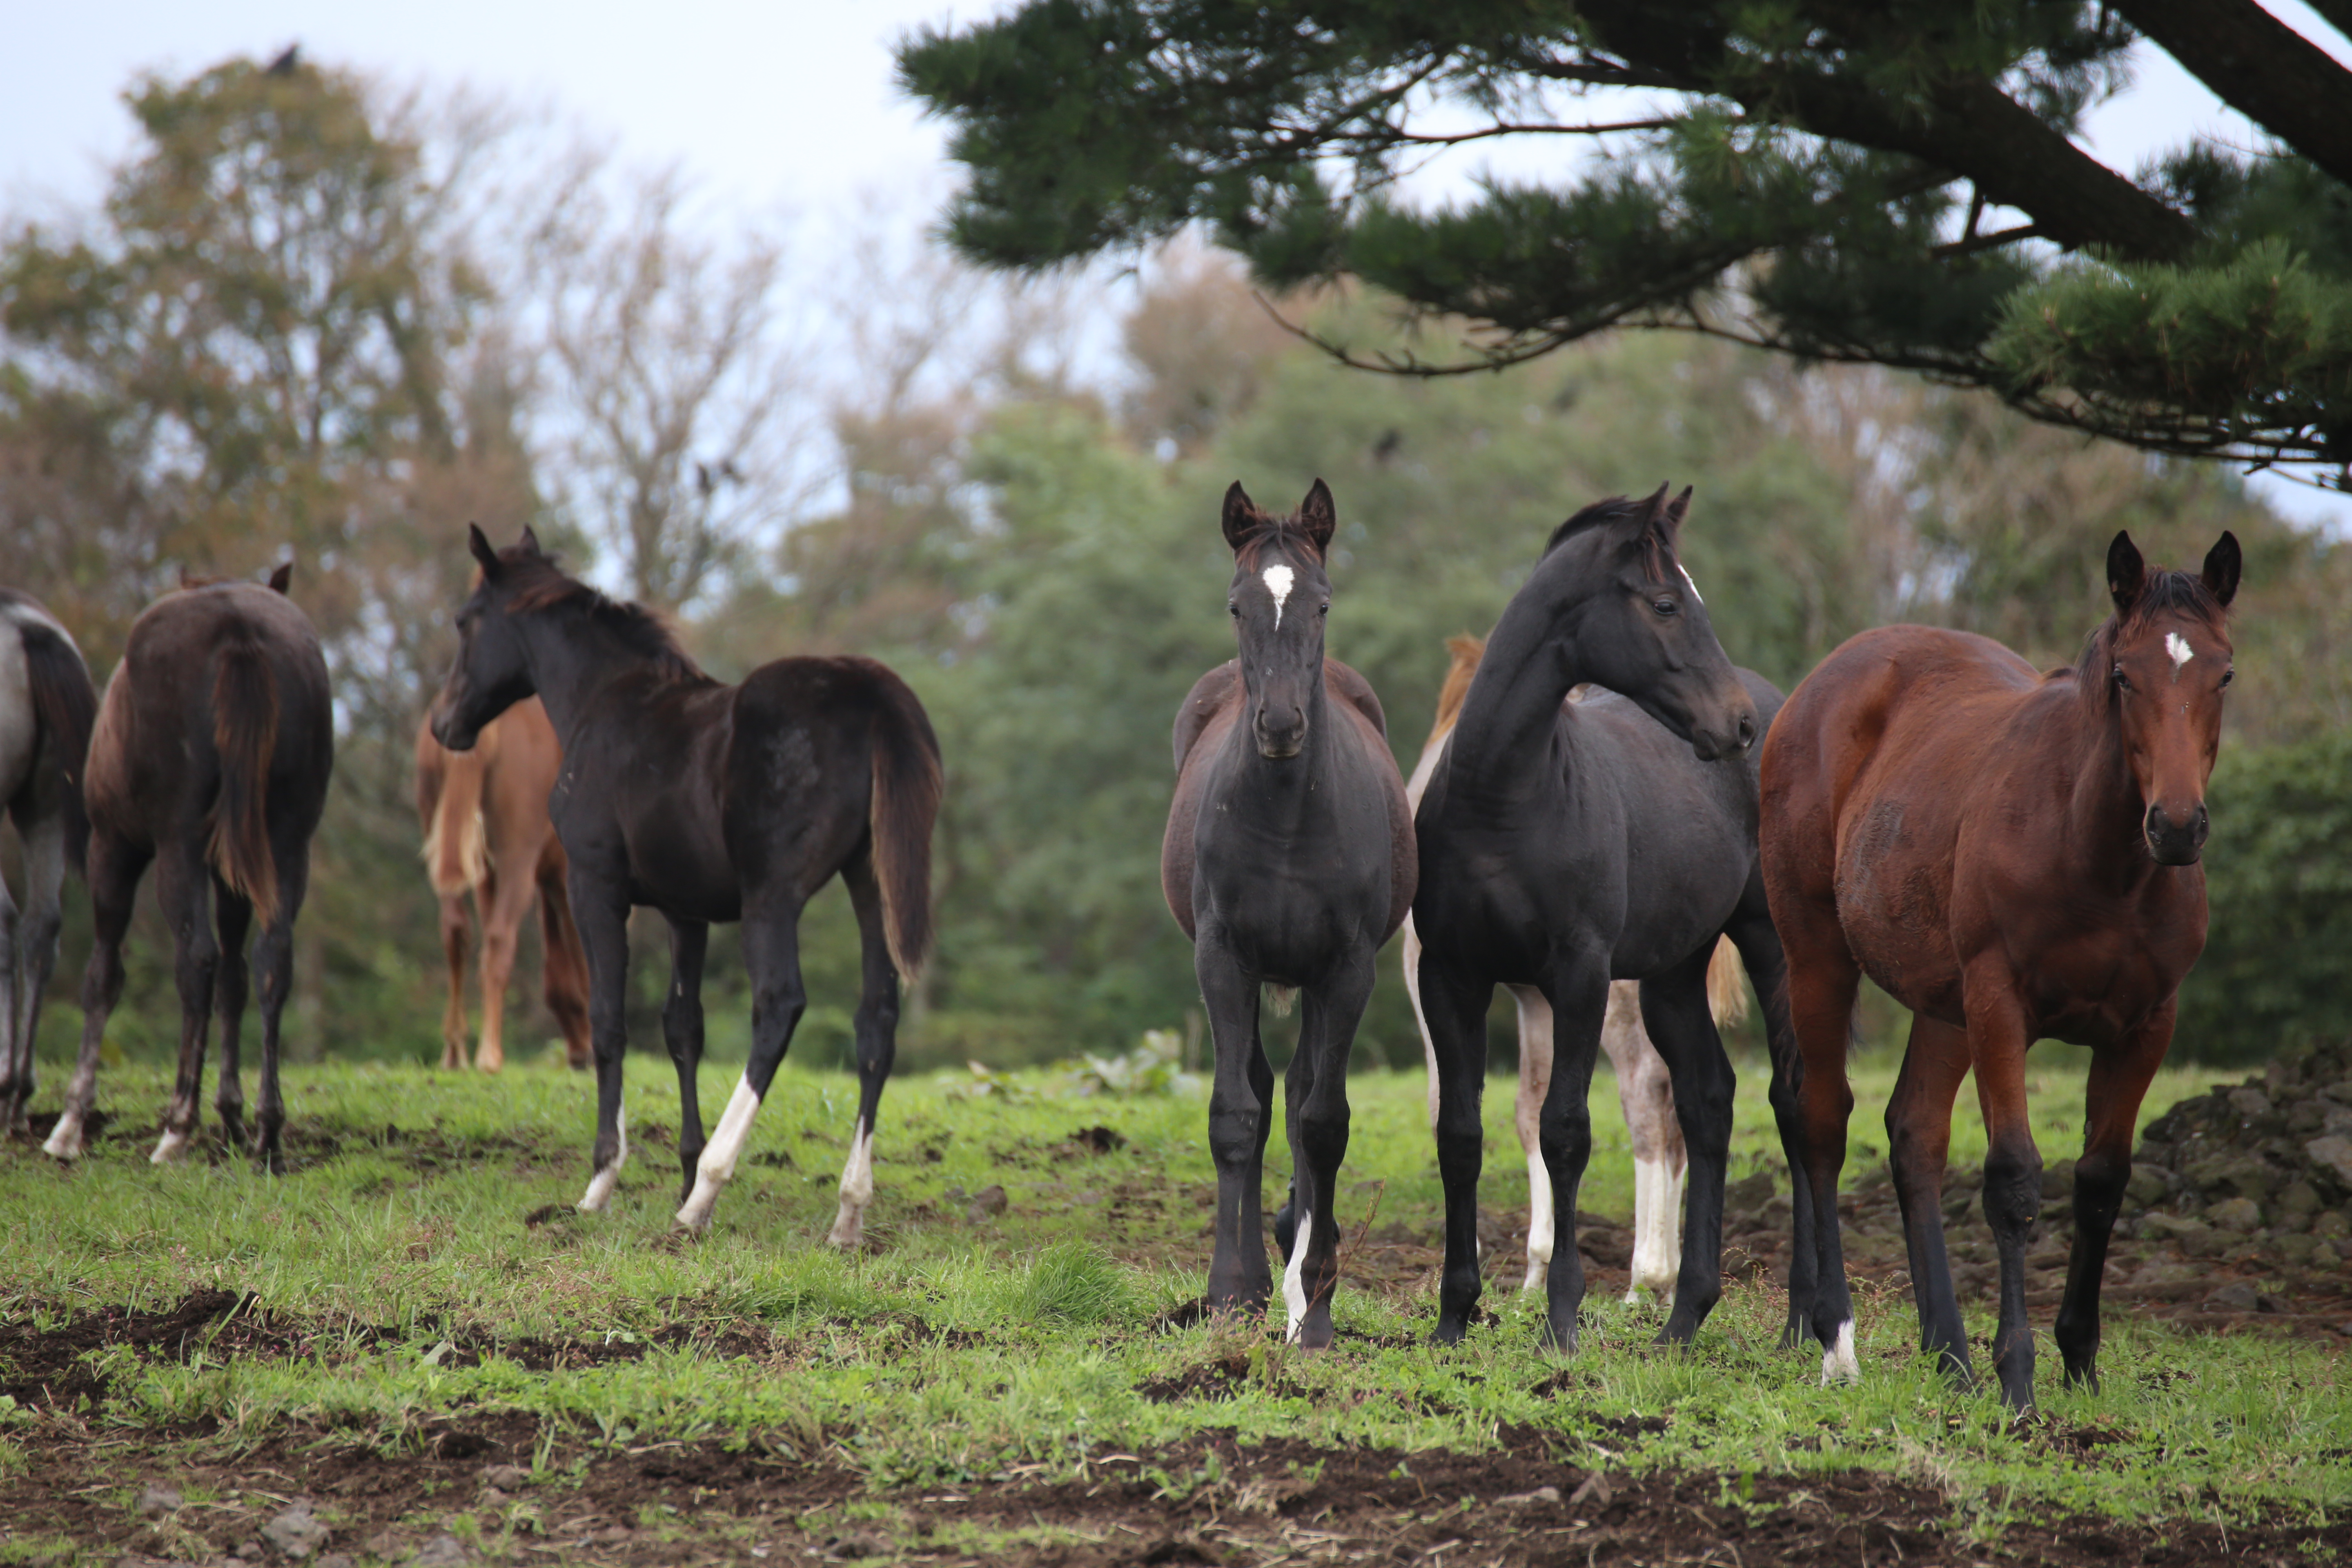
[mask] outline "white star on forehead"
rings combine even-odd
[[[1677,569],[1684,577],[1694,597],[1703,605],[1704,599],[1686,568],[1677,562]]]
[[[2167,632],[2164,645],[2173,665],[2173,679],[2177,683],[2182,668],[2195,657],[2189,642],[2177,632]]]
[[[1273,597],[1276,612],[1276,628],[1279,629],[1284,606],[1295,583],[1295,573],[1289,565],[1277,563],[1264,569],[1262,578]]]

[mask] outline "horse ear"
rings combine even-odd
[[[1684,491],[1671,500],[1665,507],[1664,515],[1670,535],[1676,534],[1685,517],[1695,488],[1686,486]]]
[[[2203,564],[2200,579],[2220,605],[2225,607],[2231,603],[2240,583],[2242,564],[2241,547],[2232,531],[2225,531],[2208,554]]]
[[[1325,482],[1318,476],[1302,503],[1298,514],[1302,529],[1313,543],[1318,555],[1325,555],[1336,531],[1336,509],[1334,500]]]
[[[281,595],[288,595],[291,582],[293,563],[289,558],[272,570],[268,579],[268,587]]]
[[[468,523],[468,539],[469,550],[480,565],[486,579],[495,579],[500,572],[500,563],[497,553],[478,524]]]
[[[2119,531],[2109,548],[2106,569],[2108,587],[2118,616],[2127,615],[2140,596],[2144,587],[2146,566],[2142,554],[2130,539],[2127,531]]]
[[[1245,541],[1260,525],[1260,513],[1245,492],[1240,481],[1236,480],[1230,487],[1223,499],[1221,520],[1223,536],[1230,548],[1238,551]]]
[[[544,552],[538,540],[534,529],[527,522],[523,529],[519,543],[527,554],[533,557],[544,557]]]

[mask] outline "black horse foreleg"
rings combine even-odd
[[[778,908],[747,908],[742,924],[742,943],[752,992],[752,1040],[746,1068],[711,1141],[695,1165],[692,1188],[676,1215],[674,1229],[680,1234],[698,1234],[707,1227],[719,1190],[731,1179],[751,1127],[806,1006],[797,948],[798,903]]]
[[[181,1160],[198,1121],[219,951],[205,900],[211,879],[194,842],[171,845],[159,860],[157,891],[164,918],[174,942],[176,984],[184,1018],[174,1089],[165,1112],[163,1133],[150,1159],[158,1165]]]
[[[257,1106],[256,1157],[265,1170],[276,1174],[283,1169],[282,1131],[286,1118],[280,1075],[283,1013],[289,999],[293,971],[293,930],[308,891],[309,846],[307,837],[289,832],[275,844],[273,853],[278,874],[278,907],[255,946],[252,970],[260,992],[261,1053]]]
[[[859,1107],[850,1155],[845,1164],[839,1193],[840,1205],[829,1239],[835,1246],[855,1249],[864,1242],[864,1215],[874,1195],[873,1151],[880,1099],[895,1062],[896,1032],[899,1010],[899,977],[889,954],[880,889],[868,857],[862,856],[843,870],[861,935],[861,999],[853,1021],[860,1085]]]
[[[84,1151],[83,1129],[93,1107],[96,1078],[105,1028],[123,988],[121,945],[133,908],[138,882],[150,857],[104,832],[93,829],[89,847],[86,875],[93,909],[93,940],[81,990],[83,1026],[77,1067],[68,1087],[64,1107],[43,1149],[53,1157],[71,1161]]]
[[[1292,1063],[1287,1100],[1294,1168],[1292,1189],[1301,1207],[1295,1246],[1288,1256],[1284,1289],[1289,1338],[1307,1350],[1328,1349],[1333,1335],[1331,1306],[1338,1281],[1337,1177],[1348,1147],[1349,1129],[1347,1077],[1353,1037],[1373,984],[1372,954],[1367,951],[1346,956],[1321,985],[1306,990],[1298,1049]]]
[[[2054,1331],[2068,1382],[2096,1391],[2100,1287],[2108,1247],[2130,1173],[2130,1151],[2140,1103],[2168,1047],[2175,1022],[2175,1003],[2169,1000],[2137,1033],[2094,1056],[2086,1089],[2084,1152],[2075,1169],[2074,1230],[2067,1281]]]
[[[212,893],[220,958],[215,984],[215,1007],[219,1028],[217,1084],[215,1100],[226,1140],[233,1149],[243,1145],[245,1104],[241,1077],[242,1021],[248,996],[248,979],[244,954],[253,913],[251,903],[216,875],[212,879]]]
[[[705,1142],[698,1100],[698,1063],[704,1048],[704,1018],[700,994],[709,929],[706,922],[670,917],[672,974],[662,1014],[665,1042],[677,1076],[680,1101],[679,1152],[682,1173],[680,1203],[690,1194]]]
[[[1577,1347],[1580,1313],[1587,1285],[1576,1237],[1578,1195],[1591,1150],[1589,1095],[1606,1009],[1609,977],[1606,952],[1581,955],[1557,967],[1548,991],[1554,1016],[1554,1062],[1538,1122],[1539,1146],[1551,1185],[1555,1222],[1553,1259],[1547,1279],[1546,1346],[1565,1355]],[[1690,1149],[1695,1188],[1698,1151]],[[1683,1088],[1678,1078],[1675,1083],[1678,1103]],[[1653,1038],[1664,1056],[1667,1043]]]
[[[625,1161],[627,1150],[624,1093],[626,1039],[625,1001],[628,958],[626,881],[615,870],[576,855],[572,861],[571,900],[589,964],[591,1029],[597,1077],[597,1117],[590,1182],[577,1206],[583,1212],[601,1212],[609,1203]]]
[[[1205,926],[1196,939],[1196,973],[1212,1034],[1213,1064],[1207,1137],[1217,1176],[1215,1226],[1206,1301],[1213,1311],[1257,1316],[1273,1291],[1261,1213],[1263,1150],[1270,1127],[1272,1084],[1258,1037],[1259,984]]]
[[[1434,960],[1424,947],[1419,974],[1421,1001],[1438,1082],[1438,1103],[1434,1138],[1444,1197],[1444,1258],[1440,1286],[1439,1315],[1432,1336],[1438,1343],[1457,1343],[1465,1332],[1481,1292],[1476,1223],[1477,1194],[1483,1162],[1481,1105],[1486,1063],[1485,1017],[1493,994],[1493,983],[1458,974]]]
[[[1721,1296],[1722,1211],[1736,1079],[1707,1005],[1706,974],[1714,944],[1708,942],[1665,975],[1643,982],[1642,992],[1643,1020],[1669,1070],[1689,1162],[1682,1255],[1673,1310],[1657,1337],[1660,1343],[1689,1343]]]

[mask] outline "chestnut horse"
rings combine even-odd
[[[1324,655],[1330,586],[1323,563],[1337,523],[1331,493],[1318,479],[1293,517],[1261,512],[1236,482],[1223,500],[1222,531],[1235,558],[1227,596],[1240,658],[1204,674],[1179,710],[1172,744],[1179,775],[1162,847],[1163,894],[1195,950],[1195,965],[1215,1048],[1208,1135],[1219,1185],[1207,1304],[1217,1312],[1261,1313],[1272,1291],[1259,1196],[1273,1085],[1258,1027],[1263,987],[1303,996],[1298,1041],[1284,1095],[1297,1220],[1284,1285],[1289,1339],[1310,1350],[1331,1343],[1330,1300],[1338,1279],[1336,1179],[1349,1141],[1348,1057],[1374,980],[1374,955],[1409,910],[1416,881],[1412,817],[1376,698],[1360,675]]]
[[[1612,981],[1600,1043],[1612,1063],[1635,1163],[1634,1238],[1625,1302],[1635,1305],[1645,1292],[1663,1300],[1672,1292],[1680,1247],[1686,1155],[1667,1069],[1642,1023],[1637,983]],[[1523,1292],[1540,1291],[1548,1279],[1555,1228],[1550,1182],[1542,1161],[1538,1123],[1551,1073],[1554,1023],[1549,1004],[1534,985],[1508,984],[1517,1010],[1519,1078],[1513,1120],[1529,1173],[1529,1223]],[[1445,641],[1451,659],[1430,737],[1406,787],[1408,799],[1417,809],[1484,653],[1485,639],[1459,635]],[[1709,1010],[1718,1028],[1744,1020],[1748,1005],[1736,947],[1720,938],[1706,973]],[[1409,914],[1401,939],[1404,979],[1420,1026],[1426,1058],[1428,1114],[1433,1131],[1440,1112],[1440,1083],[1435,1055],[1420,1012],[1418,976],[1421,942]],[[1570,691],[1568,700],[1580,701],[1595,689],[1582,685]]]
[[[1736,1079],[1708,1009],[1706,974],[1720,936],[1736,943],[1763,1005],[1773,1054],[1773,1104],[1794,1166],[1793,1046],[1781,1008],[1783,962],[1756,866],[1757,791],[1752,746],[1780,702],[1777,689],[1727,659],[1675,549],[1689,492],[1669,501],[1664,487],[1642,502],[1615,498],[1585,508],[1562,524],[1496,624],[1416,816],[1422,881],[1412,912],[1423,943],[1419,996],[1441,1083],[1436,1150],[1445,1198],[1445,1257],[1434,1336],[1443,1343],[1462,1338],[1480,1291],[1476,1228],[1487,1011],[1496,984],[1533,985],[1551,1004],[1555,1057],[1538,1131],[1556,1215],[1554,1261],[1547,1280],[1546,1342],[1573,1351],[1585,1282],[1574,1239],[1575,1194],[1591,1148],[1587,1097],[1612,979],[1640,980],[1643,1025],[1668,1068],[1689,1162],[1689,1198],[1674,1304],[1659,1340],[1686,1343],[1719,1297],[1722,1202]],[[1790,1303],[1810,1302],[1811,1207],[1799,1189]],[[1564,700],[1583,681],[1606,689],[1580,703]]]
[[[932,940],[929,847],[943,785],[937,740],[916,695],[883,664],[859,658],[780,658],[729,687],[701,672],[658,618],[563,574],[527,527],[519,544],[499,552],[473,527],[468,532],[481,580],[457,616],[461,646],[435,707],[431,729],[442,744],[466,752],[492,720],[536,692],[555,726],[564,758],[550,809],[569,861],[571,900],[588,958],[598,1103],[592,1176],[579,1208],[594,1213],[609,1203],[627,1152],[623,1102],[628,915],[633,905],[656,908],[670,926],[672,969],[662,1024],[679,1081],[682,1197],[676,1229],[698,1235],[734,1168],[805,1005],[797,924],[804,903],[837,873],[845,883],[862,939],[863,991],[854,1019],[860,1103],[830,1240],[855,1248],[873,1191],[873,1143],[879,1100],[894,1059],[901,978],[918,972]],[[740,921],[751,988],[751,1049],[743,1076],[706,1148],[696,1079],[703,1042],[700,982],[710,922]]]
[[[33,597],[0,587],[0,799],[17,832],[23,864],[23,910],[0,883],[0,1136],[24,1130],[35,1079],[35,1037],[41,1005],[57,956],[66,869],[83,867],[89,831],[82,799],[82,773],[98,700],[86,667],[71,636]]]
[[[262,1047],[255,1153],[266,1171],[281,1169],[284,1113],[278,1070],[280,1023],[292,975],[292,928],[307,891],[310,842],[322,812],[333,759],[331,697],[320,644],[310,620],[285,596],[291,565],[280,565],[268,584],[217,582],[169,593],[140,616],[105,692],[90,742],[84,793],[90,830],[87,871],[94,914],[94,942],[81,992],[85,1016],[78,1065],[46,1150],[58,1159],[77,1158],[94,1097],[101,1039],[122,985],[121,944],[144,868],[157,861],[159,903],[173,937],[183,1024],[177,1079],[152,1160],[161,1164],[182,1157],[198,1118],[210,1012],[216,1002],[222,1031],[217,1110],[232,1147],[244,1140],[238,1037],[248,988],[241,955],[252,923],[260,921],[251,965],[261,1000]]]
[[[536,899],[541,918],[543,995],[564,1037],[568,1064],[577,1071],[590,1066],[586,962],[569,907],[565,859],[547,806],[561,764],[561,749],[542,704],[535,698],[521,702],[485,728],[470,752],[451,752],[431,737],[429,714],[420,724],[415,745],[417,808],[425,835],[423,857],[440,905],[440,927],[448,975],[442,1068],[454,1070],[466,1066],[465,969],[475,914],[480,921],[483,1024],[475,1065],[487,1073],[502,1069],[504,1005],[521,922]]]
[[[1811,1187],[1832,1217],[1852,1099],[1843,1067],[1858,984],[1864,973],[1915,1015],[1885,1122],[1925,1349],[1965,1384],[1973,1376],[1943,1241],[1940,1195],[1952,1106],[1961,1080],[1973,1069],[1989,1142],[1982,1204],[2000,1254],[2001,1292],[1992,1356],[2005,1402],[2021,1411],[2032,1405],[2033,1342],[2026,1314],[2024,1247],[2041,1205],[2041,1159],[2028,1128],[2023,1062],[2032,1043],[2046,1037],[2091,1047],[2084,1151],[2074,1173],[2075,1237],[2055,1337],[2069,1381],[2095,1386],[2100,1278],[2129,1165],[2137,1110],[2173,1034],[2177,989],[2203,947],[2208,910],[2200,856],[2209,823],[2202,795],[2216,756],[2232,654],[2224,615],[2241,579],[2240,546],[2224,531],[2198,574],[2148,568],[2126,532],[2115,537],[2106,563],[2114,616],[2092,634],[2076,666],[2041,673],[2002,646],[1973,634],[1916,626],[1883,627],[1851,638],[1805,679],[1782,710],[1763,749],[1764,863],[1772,911],[1790,958],[1790,1005],[1805,1062],[1804,1106]],[[1859,1375],[1838,1228],[1818,1230],[1820,1285],[1812,1327],[1824,1350],[1824,1378]]]

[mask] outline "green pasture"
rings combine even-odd
[[[390,1447],[466,1413],[526,1413],[569,1444],[711,1436],[827,1449],[887,1488],[1075,1472],[1091,1452],[1146,1455],[1203,1427],[1412,1450],[1488,1447],[1504,1423],[1552,1432],[1566,1462],[1705,1466],[1730,1475],[1867,1466],[1932,1479],[1952,1499],[1958,1524],[1994,1531],[2011,1510],[2049,1507],[2200,1519],[2279,1502],[2328,1515],[2352,1502],[2352,1410],[2340,1356],[2305,1345],[2110,1321],[2099,1395],[2063,1390],[2045,1346],[2040,1423],[2012,1426],[1989,1394],[1959,1395],[1915,1357],[1908,1298],[1874,1293],[1863,1300],[1864,1386],[1821,1388],[1816,1357],[1774,1347],[1783,1302],[1769,1284],[1736,1284],[1689,1353],[1653,1348],[1654,1314],[1595,1293],[1580,1352],[1559,1363],[1538,1351],[1533,1310],[1490,1279],[1498,1320],[1451,1350],[1422,1343],[1433,1310],[1426,1285],[1339,1296],[1339,1348],[1307,1358],[1257,1330],[1154,1321],[1201,1289],[1210,1174],[1198,1083],[1120,1094],[1071,1072],[949,1073],[895,1082],[884,1105],[871,1251],[844,1258],[823,1245],[854,1100],[853,1079],[786,1068],[705,1240],[674,1244],[676,1089],[665,1060],[630,1060],[631,1172],[608,1214],[525,1225],[531,1211],[577,1198],[589,1129],[589,1085],[545,1059],[521,1060],[499,1080],[378,1064],[295,1068],[288,1076],[297,1169],[273,1182],[236,1158],[155,1170],[144,1137],[107,1137],[84,1164],[64,1170],[19,1142],[0,1155],[0,1310],[48,1325],[105,1305],[163,1309],[197,1288],[230,1288],[315,1329],[299,1357],[199,1354],[184,1362],[98,1351],[114,1395],[85,1412],[0,1411],[0,1476],[26,1465],[24,1433],[39,1420],[256,1439],[284,1424],[332,1427]],[[1436,1228],[1439,1194],[1417,1074],[1355,1077],[1344,1225]],[[626,1342],[674,1328],[762,1330],[769,1353],[726,1355],[688,1343],[576,1371],[530,1373],[491,1342]],[[2079,1122],[2080,1057],[2053,1047],[2035,1072],[2036,1123],[2050,1158],[2071,1151]],[[1593,1085],[1598,1152],[1583,1207],[1622,1216],[1631,1206],[1624,1133],[1606,1072]],[[1487,1208],[1525,1203],[1505,1079],[1489,1084]],[[166,1090],[160,1069],[132,1065],[107,1075],[100,1103],[144,1126]],[[1771,1163],[1759,1070],[1743,1073],[1735,1174]],[[1147,1399],[1140,1387],[1213,1363],[1240,1370],[1234,1397]],[[1863,1107],[1883,1104],[1892,1064],[1864,1063],[1856,1080]],[[2100,1429],[2097,1464],[2079,1463],[2052,1433]],[[2159,1082],[2152,1112],[2210,1079],[2182,1069]],[[966,1199],[992,1184],[1006,1189],[1003,1215],[969,1219]],[[1980,1156],[1981,1131],[1963,1110],[1954,1158]],[[1269,1152],[1268,1207],[1288,1166],[1278,1130]],[[1097,1126],[1125,1140],[1106,1154],[1070,1140]],[[1858,1112],[1857,1158],[1873,1159],[1884,1141]],[[722,1102],[732,1068],[711,1067],[705,1100]],[[490,1348],[476,1364],[445,1364],[455,1343]],[[1664,1429],[1626,1437],[1623,1417],[1664,1418]]]

